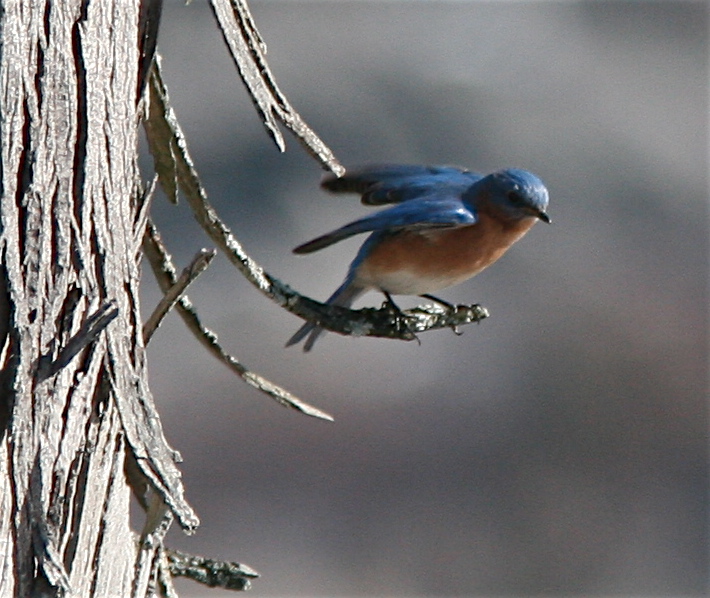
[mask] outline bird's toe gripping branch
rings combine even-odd
[[[489,316],[488,310],[480,305],[458,305],[447,307],[440,305],[424,305],[403,311],[389,299],[379,308],[366,308],[354,310],[340,306],[324,304],[299,294],[270,276],[272,285],[287,295],[282,303],[289,311],[330,331],[349,336],[367,336],[396,339],[408,341],[418,340],[417,334],[430,330],[450,328],[457,332],[459,327],[473,323],[478,323]]]

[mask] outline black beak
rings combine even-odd
[[[547,213],[542,210],[538,212],[537,217],[542,221],[550,225],[551,221],[551,220]]]

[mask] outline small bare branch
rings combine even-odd
[[[216,250],[210,249],[203,249],[198,252],[189,265],[185,268],[173,286],[169,288],[151,315],[143,326],[143,339],[146,346],[166,315],[173,307],[184,293],[187,288],[201,273],[205,271],[216,254]]]
[[[68,341],[54,361],[41,366],[37,376],[40,381],[46,380],[68,365],[77,354],[97,338],[100,333],[117,317],[119,311],[114,301],[107,301],[93,314],[86,319],[77,333]]]
[[[199,556],[191,555],[172,549],[166,549],[165,553],[171,573],[175,577],[179,576],[186,577],[209,587],[219,587],[231,590],[248,590],[251,586],[251,580],[259,577],[258,573],[246,565],[232,562],[218,561]]]
[[[307,415],[321,419],[332,421],[332,417],[328,414],[299,399],[286,390],[270,382],[259,375],[249,370],[236,359],[225,351],[219,343],[217,335],[202,324],[196,311],[186,295],[182,295],[176,304],[178,312],[189,329],[210,353],[234,372],[243,380],[254,387],[264,392],[282,405],[295,409]],[[170,257],[154,224],[149,221],[144,242],[144,248],[145,254],[154,272],[159,285],[164,292],[175,285],[176,273]]]
[[[211,0],[212,9],[242,80],[246,86],[268,132],[281,151],[285,151],[285,143],[278,126],[277,120],[284,124],[299,140],[309,153],[325,167],[339,176],[346,171],[330,150],[293,108],[279,89],[265,59],[266,46],[257,30],[245,0]]]

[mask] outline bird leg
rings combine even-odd
[[[420,346],[421,343],[420,339],[410,327],[407,321],[408,319],[406,315],[394,301],[390,293],[386,291],[382,291],[386,298],[386,300],[383,304],[383,306],[390,310],[393,314],[397,321],[402,323],[412,334]]]
[[[397,317],[404,318],[406,317],[404,313],[394,301],[390,293],[386,291],[382,291],[385,296],[386,300],[382,306],[387,308],[394,313]]]

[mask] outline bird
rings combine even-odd
[[[399,313],[391,295],[420,296],[450,307],[449,303],[436,297],[432,293],[467,280],[495,262],[539,220],[549,224],[551,220],[547,213],[550,194],[540,178],[528,171],[514,168],[504,169],[485,175],[454,166],[432,166],[401,164],[368,165],[348,172],[342,176],[326,175],[320,186],[331,193],[358,193],[364,206],[391,206],[347,224],[296,247],[293,253],[306,255],[358,234],[370,232],[353,260],[342,283],[325,303],[349,308],[356,299],[369,290],[381,291],[390,305]],[[309,352],[324,330],[318,323],[307,322],[286,343],[287,348],[305,339],[303,350]]]

